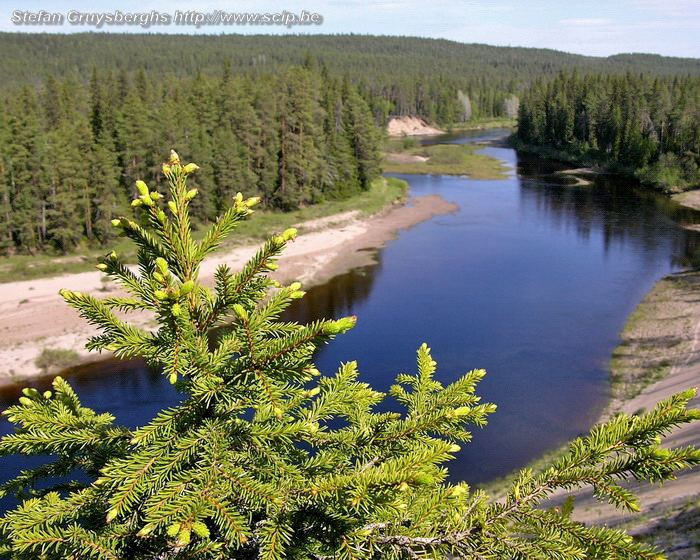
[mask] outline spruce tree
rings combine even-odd
[[[662,558],[659,552],[614,529],[586,527],[569,519],[569,508],[560,511],[538,509],[538,503],[556,489],[592,485],[599,497],[630,511],[639,509],[634,495],[617,482],[628,477],[662,483],[679,470],[700,463],[700,452],[690,448],[670,450],[660,448],[661,436],[673,427],[699,419],[700,413],[686,408],[694,389],[671,397],[643,416],[621,415],[571,443],[569,452],[541,473],[521,471],[504,500],[494,503],[464,483],[448,484],[445,464],[470,438],[469,425],[483,425],[496,406],[480,402],[473,390],[485,372],[475,369],[446,387],[436,377],[436,365],[426,344],[417,349],[417,373],[399,375],[390,392],[402,410],[378,413],[377,406],[386,396],[360,380],[356,362],[342,364],[335,375],[322,375],[311,361],[315,349],[355,326],[355,317],[298,324],[278,320],[283,309],[304,294],[297,282],[284,287],[268,277],[281,251],[296,236],[293,228],[271,238],[239,272],[219,265],[213,290],[199,283],[199,265],[258,203],[239,194],[198,243],[191,236],[188,207],[198,191],[187,187],[187,178],[199,168],[194,164],[182,165],[175,152],[162,170],[169,183],[168,197],[137,182],[139,219],[116,218],[113,225],[137,244],[139,268],[132,272],[111,252],[97,266],[122,285],[130,296],[98,298],[63,289],[62,297],[101,332],[87,343],[91,350],[108,350],[123,358],[140,356],[169,379],[185,400],[134,431],[114,424],[114,416],[84,407],[66,380],[55,378],[52,392],[27,389],[17,404],[4,412],[17,429],[0,441],[0,454],[48,454],[54,462],[23,472],[0,488],[3,495],[16,494],[20,505],[0,518],[0,556],[13,560],[120,559],[238,559],[589,558]],[[118,318],[113,310],[153,312],[159,327],[146,331]]]
[[[305,69],[295,68],[281,76],[279,83],[281,87],[280,121],[279,170],[278,182],[272,196],[275,205],[283,209],[288,210],[316,201],[322,184],[324,172],[323,152],[319,142],[322,137],[322,111],[317,97],[319,90],[316,77]]]
[[[0,147],[0,189],[0,202],[2,209],[0,213],[0,252],[6,253],[11,252],[13,248],[12,207],[11,201],[12,189],[12,184],[10,179],[9,158],[7,147],[9,145],[10,139],[8,119],[4,103],[0,103]]]
[[[381,173],[381,156],[379,150],[379,132],[373,123],[369,109],[367,105],[354,88],[345,83],[343,100],[345,111],[344,118],[347,132],[356,160],[360,186],[364,190],[368,190],[372,182]]]
[[[352,130],[349,124],[346,124],[346,112],[342,92],[338,80],[324,79],[324,88],[323,107],[325,115],[323,126],[323,132],[327,142],[328,162],[326,176],[324,180],[324,195],[339,198],[348,197],[359,190],[358,167],[359,159],[355,157],[352,139]]]
[[[42,190],[39,178],[39,170],[42,158],[41,149],[46,139],[41,128],[41,119],[37,100],[32,90],[25,86],[16,100],[8,106],[8,135],[11,141],[2,147],[6,166],[7,181],[10,186],[9,198],[12,206],[11,219],[12,237],[16,244],[31,252],[36,250],[41,246],[46,228],[46,206],[41,197]]]

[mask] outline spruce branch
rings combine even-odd
[[[297,235],[293,228],[271,237],[239,272],[220,265],[212,290],[199,283],[200,265],[259,201],[238,193],[198,244],[193,240],[188,207],[199,191],[187,187],[187,179],[199,169],[173,153],[163,168],[169,191],[163,195],[139,181],[133,207],[136,219],[120,218],[113,224],[137,245],[138,271],[131,271],[111,252],[96,267],[124,287],[128,295],[101,299],[67,290],[61,292],[67,302],[100,331],[86,345],[92,350],[108,349],[123,357],[139,356],[169,379],[183,400],[134,431],[115,425],[113,416],[84,407],[67,381],[56,377],[50,393],[27,389],[18,404],[4,411],[16,431],[0,440],[0,454],[55,454],[54,461],[19,474],[0,488],[2,494],[14,493],[19,504],[0,518],[0,554],[11,560],[119,559],[149,560],[283,558],[351,559],[462,558],[662,558],[658,550],[635,542],[618,530],[582,526],[567,515],[541,510],[538,504],[555,490],[592,486],[599,498],[631,511],[638,509],[636,496],[623,486],[631,478],[657,483],[673,479],[677,472],[700,464],[700,452],[693,448],[661,449],[662,437],[674,428],[699,419],[700,413],[687,408],[695,390],[674,395],[643,416],[620,416],[572,442],[568,453],[540,474],[522,470],[502,502],[491,502],[483,492],[448,483],[446,464],[471,438],[471,426],[483,426],[497,407],[480,401],[474,390],[486,371],[474,369],[448,385],[440,381],[436,363],[427,344],[417,349],[415,374],[399,374],[389,392],[401,410],[378,411],[387,396],[361,381],[356,361],[342,364],[334,375],[322,375],[313,364],[314,350],[355,326],[355,316],[303,325],[278,320],[285,308],[304,295],[298,282],[283,287],[269,277],[281,252]],[[115,315],[114,311],[152,311],[159,326],[151,333]],[[82,472],[84,482],[57,482],[51,478]]]

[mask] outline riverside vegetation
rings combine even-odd
[[[522,148],[534,147],[541,155],[569,160],[584,165],[599,165],[632,174],[644,182],[668,192],[679,192],[700,186],[700,78],[691,75],[671,77],[627,74],[623,76],[589,75],[581,76],[576,71],[561,74],[551,81],[539,80],[525,92],[521,102],[515,146]]]
[[[39,74],[30,76],[13,65],[13,82],[0,85],[0,253],[33,255],[77,253],[115,241],[108,221],[125,210],[137,178],[162,187],[166,181],[159,172],[158,146],[165,140],[199,160],[207,171],[193,180],[203,193],[191,209],[195,225],[210,223],[222,209],[219,202],[231,196],[228,184],[246,184],[251,195],[261,196],[264,209],[289,211],[326,201],[342,200],[367,190],[379,173],[379,132],[390,112],[417,111],[428,119],[451,122],[462,119],[467,108],[457,95],[459,87],[466,87],[470,118],[501,116],[511,93],[496,91],[493,84],[460,84],[445,77],[431,77],[429,84],[421,84],[415,75],[404,80],[405,67],[397,77],[371,87],[353,73],[331,71],[322,61],[321,50],[301,50],[298,58],[289,57],[288,46],[272,49],[278,62],[267,64],[266,55],[254,56],[253,72],[248,72],[231,50],[219,58],[219,40],[189,50],[198,62],[193,68],[178,53],[178,47],[160,49],[169,39],[161,36],[154,45],[162,53],[146,64],[142,50],[128,57],[137,66],[123,64],[122,56],[132,48],[114,35],[105,44],[86,35],[79,46],[46,36],[24,37],[0,33],[6,63],[12,65],[14,48],[19,48],[26,54],[51,43],[62,61],[70,59],[75,48],[84,53],[79,64],[56,79],[40,54],[28,65]],[[193,118],[176,121],[158,116],[186,112]],[[365,60],[361,55],[351,55],[350,67]],[[207,51],[218,61],[213,71]],[[334,69],[343,57],[334,57]],[[223,42],[230,50],[231,38]]]
[[[0,71],[5,78],[0,86],[0,254],[64,254],[114,243],[108,220],[124,211],[138,178],[163,188],[166,182],[158,170],[160,145],[165,141],[200,161],[206,171],[194,180],[203,192],[192,208],[194,226],[209,224],[223,210],[220,201],[231,196],[229,184],[245,184],[251,195],[261,196],[264,208],[286,211],[363,192],[379,173],[379,136],[390,115],[414,115],[449,128],[517,117],[521,102],[521,141],[541,145],[555,145],[557,152],[638,168],[644,180],[681,187],[692,184],[697,172],[697,60],[636,54],[597,58],[545,50],[461,44],[449,41],[404,37],[338,36],[194,36],[90,34],[67,35],[0,33]],[[574,68],[591,75],[584,79],[556,76]],[[182,111],[193,117],[185,120],[161,118]]]
[[[390,141],[386,147],[388,151],[383,162],[383,168],[385,172],[394,173],[431,174],[466,175],[473,179],[501,179],[507,177],[508,169],[499,159],[487,155],[474,153],[481,147],[473,144],[443,144],[421,147],[418,142],[413,139],[404,139],[400,141]]]
[[[501,502],[490,502],[484,493],[448,481],[444,465],[471,438],[468,425],[483,425],[496,406],[480,402],[473,390],[485,372],[475,369],[445,388],[436,378],[436,364],[425,344],[418,349],[417,374],[400,374],[390,392],[401,412],[377,412],[385,396],[359,380],[356,362],[343,363],[335,375],[322,375],[311,362],[314,350],[355,326],[356,317],[317,321],[305,326],[276,319],[292,301],[305,296],[298,283],[283,287],[267,277],[282,249],[297,235],[292,228],[272,237],[240,272],[219,266],[214,291],[198,282],[198,267],[260,200],[237,195],[198,243],[191,238],[190,209],[200,192],[186,185],[199,166],[182,164],[174,151],[162,171],[168,182],[168,195],[137,182],[136,219],[118,218],[113,225],[137,245],[139,272],[129,271],[114,252],[103,257],[97,267],[129,291],[130,297],[97,298],[63,289],[64,299],[103,332],[88,342],[90,350],[107,349],[124,358],[140,356],[164,374],[185,399],[180,405],[163,411],[147,425],[132,430],[112,424],[115,418],[86,409],[67,382],[56,377],[52,393],[27,389],[19,403],[4,412],[17,429],[0,441],[0,453],[51,454],[53,462],[24,472],[1,487],[4,494],[16,494],[19,505],[0,519],[0,554],[10,559],[63,559],[307,558],[311,559],[408,558],[663,558],[660,552],[614,529],[587,527],[570,520],[570,507],[546,511],[536,506],[556,489],[592,485],[598,497],[631,512],[639,509],[634,495],[616,482],[631,477],[656,483],[671,479],[678,470],[700,464],[700,450],[660,448],[661,437],[673,427],[700,419],[700,412],[686,409],[695,389],[676,394],[645,415],[620,415],[571,443],[568,451],[540,474],[522,470]],[[156,331],[144,331],[114,316],[113,309],[153,312],[159,324]]]

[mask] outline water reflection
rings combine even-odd
[[[521,179],[520,206],[521,213],[534,212],[536,220],[549,222],[554,229],[572,229],[584,239],[589,239],[593,232],[601,230],[603,246],[606,254],[613,243],[641,245],[648,251],[657,246],[660,241],[670,238],[674,246],[669,256],[674,267],[698,266],[697,237],[695,233],[677,234],[678,226],[700,223],[700,212],[679,205],[661,194],[642,187],[635,180],[613,175],[587,175],[586,179],[591,184],[573,187],[557,173],[563,164],[540,160],[531,156],[519,156],[518,167]]]
[[[458,144],[484,142],[496,138],[503,138],[509,136],[512,132],[512,128],[494,128],[486,130],[471,130],[457,131],[440,135],[420,138],[420,144],[424,146],[439,144]]]
[[[368,298],[372,290],[374,279],[381,273],[381,252],[377,253],[378,264],[361,267],[335,277],[323,285],[308,289],[304,298],[295,301],[280,317],[282,321],[297,321],[301,323],[308,323],[320,319],[333,319],[348,315],[358,306]]]
[[[360,316],[357,327],[318,352],[317,365],[326,374],[336,370],[340,362],[358,359],[362,378],[379,389],[388,389],[397,373],[414,371],[415,349],[428,341],[440,366],[440,379],[447,383],[474,366],[489,370],[477,393],[500,407],[487,428],[475,432],[473,441],[450,466],[453,476],[474,483],[507,473],[542,452],[587,430],[606,399],[608,359],[627,316],[659,277],[698,260],[698,235],[678,228],[677,224],[699,222],[698,214],[614,176],[597,176],[589,186],[571,186],[571,181],[556,174],[565,165],[517,155],[513,150],[491,147],[484,151],[503,158],[518,170],[510,178],[497,181],[480,181],[448,176],[403,176],[412,184],[412,195],[437,193],[461,206],[459,212],[437,217],[402,233],[378,254],[379,264],[351,271],[313,289],[284,316],[304,323],[321,317]],[[131,427],[145,423],[164,407],[175,405],[181,398],[161,376],[139,365],[109,362],[72,373],[69,377],[85,405],[114,413],[120,422]],[[33,461],[13,457],[0,460],[0,479],[7,479]],[[17,389],[0,393],[2,409],[16,400]],[[473,141],[482,130],[463,135],[461,141]],[[0,432],[6,433],[10,425],[2,418]]]

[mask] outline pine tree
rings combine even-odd
[[[126,89],[127,93],[123,100],[123,104],[116,118],[116,126],[117,142],[123,166],[123,176],[126,185],[133,185],[136,180],[145,176],[148,172],[151,154],[149,149],[152,145],[153,133],[151,122],[151,112],[148,107],[144,105],[138,93],[130,88],[128,82],[122,82],[119,88]],[[136,192],[129,188],[131,194]]]
[[[66,122],[47,136],[48,148],[54,157],[44,161],[42,168],[42,176],[49,188],[45,198],[46,208],[46,239],[56,245],[58,249],[65,252],[77,245],[83,234],[92,232],[89,174],[85,157],[89,152],[89,130],[85,118],[74,123]]]
[[[326,150],[328,163],[326,167],[327,172],[324,181],[324,196],[338,198],[348,197],[359,190],[358,166],[359,162],[354,153],[352,126],[347,122],[345,106],[341,87],[337,80],[324,79],[324,87],[323,108],[325,113],[323,132],[327,142]]]
[[[89,161],[89,184],[91,188],[92,200],[92,229],[97,238],[103,245],[114,236],[114,229],[109,222],[127,207],[127,198],[120,188],[119,177],[118,160],[112,140],[106,133],[93,140],[88,157]]]
[[[268,77],[260,79],[254,91],[253,98],[253,105],[256,113],[255,137],[252,154],[253,169],[257,179],[256,192],[261,193],[264,205],[272,205],[274,198],[274,191],[279,181],[280,173],[279,157],[281,140],[280,135],[279,107],[280,103],[277,84]]]
[[[486,372],[476,369],[446,387],[436,377],[436,365],[426,344],[417,349],[417,374],[400,374],[390,391],[402,412],[376,412],[385,396],[360,381],[356,362],[342,364],[335,375],[322,376],[311,361],[315,349],[355,326],[355,316],[301,325],[278,320],[282,310],[304,294],[297,282],[285,287],[268,278],[282,249],[297,235],[293,228],[271,238],[240,272],[232,272],[225,264],[218,267],[213,291],[198,282],[199,265],[258,203],[239,194],[198,243],[191,238],[188,206],[198,192],[187,187],[187,178],[199,168],[194,164],[182,165],[175,152],[162,170],[170,185],[168,198],[139,181],[136,185],[140,220],[114,219],[114,226],[137,244],[139,269],[132,272],[111,252],[97,265],[131,294],[101,299],[63,289],[63,298],[102,332],[87,343],[91,350],[109,350],[124,358],[140,356],[164,374],[185,397],[179,406],[164,410],[148,424],[132,431],[114,424],[114,416],[85,408],[66,380],[55,378],[52,391],[25,390],[18,404],[4,411],[17,430],[0,441],[0,454],[49,454],[54,462],[24,472],[1,487],[1,494],[16,494],[20,505],[0,518],[0,556],[14,560],[278,559],[549,558],[662,558],[659,552],[614,529],[586,527],[569,519],[570,507],[560,511],[538,509],[538,503],[556,489],[592,485],[600,498],[633,512],[638,509],[636,497],[617,482],[628,477],[662,483],[681,469],[700,464],[700,452],[691,448],[669,450],[660,448],[661,436],[673,427],[699,419],[700,412],[686,409],[695,390],[677,394],[643,416],[621,415],[571,443],[569,452],[541,474],[521,471],[504,500],[495,504],[463,483],[449,484],[444,464],[470,439],[469,425],[484,425],[496,405],[482,403],[473,391]],[[113,310],[154,312],[158,330],[144,331],[115,316]],[[76,481],[56,483],[51,478],[69,476],[78,470],[85,475]]]

